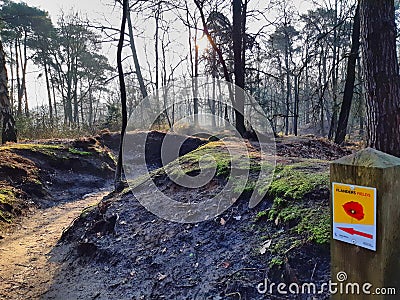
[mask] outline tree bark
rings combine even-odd
[[[14,111],[14,82],[13,59],[13,45],[11,42],[9,46],[10,47],[9,52],[10,50],[10,64],[11,82],[11,88],[9,96],[10,102],[10,106],[12,111]]]
[[[74,57],[73,77],[72,82],[73,92],[72,90],[73,96],[72,94],[73,100],[73,121],[75,126],[77,125],[79,128],[79,112],[78,93],[78,55],[76,55],[75,59]]]
[[[234,106],[236,126],[236,130],[243,136],[245,132],[244,117],[244,88],[245,82],[244,73],[243,34],[242,29],[244,28],[243,23],[243,15],[242,4],[241,0],[233,0],[233,20],[232,35],[233,43],[234,63],[235,85],[235,104]]]
[[[212,128],[215,129],[216,127],[216,77],[217,73],[216,66],[216,55],[215,50],[212,50],[212,96],[210,108],[212,116]]]
[[[398,60],[396,50],[396,32],[394,0],[361,0],[360,8],[361,26],[361,40],[366,88],[367,114],[368,120],[368,134],[367,139],[368,145],[372,147],[395,156],[400,157],[400,81]]]
[[[3,120],[2,135],[2,143],[11,142],[17,142],[17,139],[15,127],[15,122],[11,112],[10,101],[8,91],[8,85],[7,87],[8,80],[6,66],[5,58],[5,54],[3,48],[1,40],[0,43],[0,107]]]
[[[338,122],[337,118],[338,112],[337,94],[338,86],[339,64],[339,56],[340,50],[338,46],[338,34],[337,30],[338,20],[338,0],[335,0],[334,7],[334,14],[335,12],[334,21],[333,45],[332,62],[332,99],[333,97],[332,113],[329,131],[328,134],[328,140],[332,140],[334,136],[334,132],[337,130]]]
[[[55,80],[51,79],[51,84],[53,99],[54,116],[57,123],[58,115],[57,108],[55,88],[54,81]]]
[[[289,133],[289,129],[290,123],[289,125],[290,109],[292,97],[291,94],[291,79],[290,72],[289,51],[290,53],[289,44],[289,37],[287,36],[286,35],[285,55],[286,78],[286,90],[285,111],[285,134],[287,137]]]
[[[27,31],[25,30],[24,36],[23,55],[23,62],[22,59],[22,53],[20,53],[21,64],[22,68],[22,77],[21,94],[20,92],[21,100],[20,100],[22,103],[22,97],[24,97],[25,103],[24,108],[24,112],[26,117],[29,117],[29,110],[27,93],[26,86],[26,81],[27,65],[28,61],[27,54]]]
[[[194,125],[196,128],[199,124],[198,117],[198,105],[199,107],[198,101],[199,103],[198,94],[198,79],[199,73],[198,75],[199,55],[199,47],[196,39],[195,48],[195,56],[194,73],[194,77],[192,81],[193,87],[193,92],[194,96],[193,103]]]
[[[53,114],[52,101],[50,85],[48,73],[48,67],[46,62],[44,62],[44,66],[45,76],[47,92],[49,107],[50,118],[50,122],[53,126]]]
[[[296,137],[298,134],[298,129],[299,111],[299,101],[300,103],[299,94],[299,74],[298,74],[294,76],[294,107],[293,126],[293,132]]]
[[[347,128],[351,107],[353,97],[355,77],[356,77],[356,63],[357,61],[360,43],[360,16],[359,5],[358,5],[355,13],[354,18],[352,38],[352,44],[350,54],[348,59],[347,68],[347,72],[343,100],[339,117],[338,125],[335,138],[335,143],[341,145],[345,140]]]
[[[122,53],[124,41],[126,21],[128,16],[129,4],[128,0],[123,0],[122,4],[123,8],[119,41],[118,45],[117,54],[118,73],[120,86],[122,115],[122,123],[121,134],[118,159],[115,176],[114,187],[115,185],[115,191],[121,191],[124,187],[122,160],[123,150],[123,142],[128,120],[127,117],[127,112],[126,89],[123,69],[122,62]]]
[[[147,92],[144,82],[138,58],[135,44],[134,39],[133,30],[130,13],[129,9],[128,8],[127,15],[128,26],[130,41],[130,45],[134,62],[135,68],[135,72],[137,76],[140,88],[140,89],[143,99],[146,99],[148,95]]]
[[[21,87],[21,83],[19,71],[19,40],[20,39],[16,38],[15,43],[15,53],[16,71],[17,91],[17,115],[20,116],[22,115],[22,104]]]

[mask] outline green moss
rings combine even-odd
[[[117,158],[113,155],[111,151],[105,151],[107,156],[116,164],[117,164]]]
[[[274,167],[271,163],[265,162],[260,163],[256,158],[250,156],[250,162],[246,151],[240,152],[233,151],[234,153],[230,154],[223,141],[218,141],[216,142],[211,142],[183,156],[164,167],[167,173],[177,177],[189,174],[190,175],[201,171],[201,169],[211,169],[215,170],[215,175],[219,177],[227,179],[231,174],[234,167],[235,174],[244,174],[249,173],[249,180],[245,179],[235,179],[233,188],[235,193],[242,192],[251,192],[257,189],[256,182],[257,176],[253,176],[259,173],[261,169],[269,171],[272,171]]]
[[[84,218],[86,218],[89,214],[91,212],[95,209],[97,208],[98,204],[97,202],[96,204],[95,204],[88,206],[82,210],[82,211],[79,217],[83,219]]]
[[[13,144],[10,144],[4,145],[0,147],[0,151],[9,150],[28,150],[37,151],[56,150],[63,149],[63,146],[59,145],[55,145],[37,144],[33,144],[25,143],[19,144],[21,143],[17,143]]]
[[[284,263],[284,259],[282,257],[278,256],[274,257],[273,257],[270,262],[269,265],[270,268],[277,267],[275,266],[280,266]]]
[[[65,148],[64,146],[60,145],[35,144],[30,144],[27,143],[23,144],[8,144],[0,147],[0,151],[9,150],[28,150],[34,152],[38,152],[48,156],[51,159],[56,159],[60,156],[59,154],[60,150],[64,150]]]
[[[308,160],[285,166],[277,166],[274,178],[267,193],[268,198],[274,199],[270,209],[260,212],[254,217],[254,221],[258,221],[267,215],[269,221],[273,222],[276,226],[286,231],[283,236],[279,232],[273,241],[269,251],[273,256],[279,262],[285,254],[309,242],[317,244],[328,244],[330,240],[330,218],[329,207],[326,201],[316,200],[314,196],[306,196],[313,193],[317,194],[322,189],[329,187],[329,175],[326,162],[317,160]]]
[[[0,190],[0,196],[2,195],[9,196],[13,196],[14,194],[14,193],[11,189],[3,188],[1,189]]]
[[[10,188],[1,188],[0,191],[0,221],[6,222],[7,223],[11,223],[14,216],[13,216],[12,212],[15,200],[15,195],[14,191]]]
[[[318,244],[329,244],[331,237],[331,230],[329,208],[325,207],[318,208],[313,209],[309,209],[308,211],[304,211],[305,214],[295,230],[300,234],[305,234],[308,240],[316,242]]]
[[[268,216],[268,212],[269,211],[266,210],[258,212],[254,219],[255,223],[256,222],[267,217]]]
[[[39,180],[35,178],[30,178],[29,180],[30,182],[35,184],[38,185],[42,185],[42,182]]]
[[[292,247],[296,247],[307,241],[312,241],[322,244],[329,241],[329,215],[328,208],[311,201],[306,196],[311,193],[317,192],[322,188],[329,185],[329,175],[326,161],[316,160],[304,160],[294,164],[277,167],[274,178],[266,195],[273,200],[272,208],[259,212],[254,218],[254,222],[265,220],[277,221],[277,226],[283,226],[292,236],[291,240],[276,244],[276,251],[284,252]],[[271,178],[271,174],[262,179],[257,176],[261,170],[272,171],[274,167],[273,163],[265,162],[260,163],[256,157],[251,157],[249,164],[247,159],[243,159],[247,152],[230,155],[223,141],[215,141],[202,146],[163,167],[129,182],[131,188],[139,187],[149,179],[161,178],[167,174],[174,176],[194,175],[203,168],[215,169],[216,176],[226,178],[230,176],[233,160],[237,169],[248,172],[250,176],[244,179],[240,178],[233,182],[233,192],[238,193],[255,191],[261,194],[265,193]],[[257,230],[261,231],[265,228],[258,228],[258,224],[251,224],[250,232]],[[130,192],[129,187],[124,193]]]
[[[6,222],[7,223],[11,223],[13,218],[13,217],[10,213],[0,210],[0,221]]]
[[[302,202],[290,202],[281,198],[276,198],[271,209],[269,210],[268,217],[270,221],[275,221],[278,226],[290,226],[290,231],[297,234],[299,240],[310,241],[316,242],[318,244],[327,244],[330,240],[330,220],[329,207],[326,205],[315,203],[310,205]]]
[[[0,204],[12,204],[15,198],[15,194],[13,190],[11,189],[4,188],[0,189]]]
[[[21,143],[23,144],[17,143],[15,144],[8,144],[0,147],[0,151],[9,150],[28,150],[36,152],[40,152],[49,156],[60,156],[57,150],[68,150],[69,153],[83,156],[92,155],[92,152],[82,151],[72,147],[68,148],[62,145],[55,145],[39,144]]]
[[[91,152],[83,151],[79,150],[75,148],[68,148],[68,151],[72,154],[74,154],[84,156],[92,155],[92,153]]]
[[[302,199],[305,195],[314,191],[323,186],[329,186],[329,174],[327,170],[313,170],[309,162],[303,163],[277,167],[276,170],[275,177],[270,186],[267,194],[272,197],[282,197],[297,200]],[[260,195],[264,191],[259,191]]]
[[[180,177],[186,174],[190,174],[196,172],[200,172],[201,168],[206,169],[215,169],[216,175],[222,177],[228,177],[230,173],[231,165],[231,160],[235,159],[235,157],[231,157],[227,149],[225,149],[223,142],[210,142],[189,153],[170,163],[164,167],[168,173],[174,176]]]
[[[144,183],[152,177],[154,178],[156,172],[154,171],[149,174],[146,174],[139,176],[136,178],[132,180],[128,180],[128,184],[129,186],[123,190],[122,194],[124,194],[128,193],[133,189],[138,187]],[[155,171],[159,171],[159,168],[158,170]],[[159,174],[161,175],[160,172]]]

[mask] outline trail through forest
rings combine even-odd
[[[44,209],[39,209],[31,215],[26,217],[23,223],[18,227],[18,231],[4,238],[0,244],[0,277],[3,287],[0,291],[0,299],[40,299],[48,289],[52,282],[53,277],[59,268],[69,250],[67,245],[56,245],[64,229],[70,225],[73,220],[81,214],[83,209],[99,202],[108,192],[103,190],[92,194],[89,194],[76,201],[69,202]]]
[[[39,194],[44,195],[33,199],[36,206],[9,231],[1,232],[0,249],[0,299],[236,299],[261,299],[256,286],[267,277],[276,282],[301,282],[313,279],[317,284],[329,280],[329,226],[327,178],[328,162],[348,152],[323,140],[308,138],[277,139],[277,167],[274,181],[264,201],[254,209],[248,209],[248,199],[251,192],[258,192],[252,184],[234,205],[220,216],[198,224],[183,224],[166,221],[147,211],[127,189],[121,193],[110,193],[103,188],[110,187],[113,163],[108,148],[115,152],[118,142],[118,134],[106,134],[97,137],[57,143],[46,141],[42,144],[17,144],[1,148],[4,160],[0,164],[0,170],[13,175],[1,193]],[[233,141],[209,141],[195,137],[187,137],[180,150],[181,159],[172,161],[165,166],[161,165],[161,147],[165,132],[131,133],[138,136],[146,135],[146,162],[151,174],[144,181],[152,180],[163,193],[176,197],[181,201],[202,201],[212,196],[225,186],[229,173],[225,146]],[[187,189],[179,187],[166,177],[164,170],[181,168],[189,174],[197,171],[199,158],[213,154],[220,167],[220,173],[205,187],[198,189]],[[258,167],[257,142],[246,144],[251,153],[250,180],[257,178]],[[134,161],[144,149],[138,145],[129,151]],[[143,184],[140,192],[152,199],[154,192]],[[11,174],[8,165],[12,161],[16,167]],[[325,293],[316,299],[328,298]]]

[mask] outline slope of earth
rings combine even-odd
[[[64,141],[43,141],[39,143],[28,143],[8,144],[0,147],[0,231],[5,229],[7,223],[12,223],[16,216],[21,215],[28,207],[50,207],[69,200],[80,197],[106,185],[113,178],[114,161],[110,151],[103,147],[94,139],[87,138],[78,140]]]
[[[129,189],[119,194],[110,194],[94,209],[75,221],[63,237],[60,246],[72,247],[71,254],[56,275],[44,299],[272,299],[306,299],[311,296],[315,299],[328,299],[328,291],[293,296],[278,295],[275,289],[258,291],[268,277],[269,282],[299,283],[310,282],[320,285],[330,279],[329,251],[330,229],[329,219],[328,160],[340,157],[347,152],[324,141],[312,141],[294,139],[292,143],[299,143],[304,150],[297,150],[286,140],[277,144],[278,155],[274,178],[267,192],[265,186],[255,184],[261,167],[274,168],[268,161],[260,163],[256,143],[246,143],[250,156],[250,166],[239,164],[239,168],[248,168],[249,179],[239,199],[221,215],[200,223],[184,224],[165,221],[146,210],[132,194]],[[235,141],[223,140],[209,143],[131,183],[135,188],[135,195],[147,197],[155,206],[154,191],[149,187],[152,181],[164,194],[182,202],[201,202],[213,196],[225,186],[230,176],[230,156],[225,147],[232,147]],[[179,170],[192,177],[200,172],[199,162],[203,157],[214,157],[215,164],[202,163],[202,168],[216,167],[215,175],[209,183],[199,188],[184,188],[171,181],[167,175]],[[250,209],[248,205],[251,193],[266,193],[263,200],[257,207]],[[241,160],[240,155],[234,159]]]
[[[165,132],[155,131],[146,132],[144,131],[128,131],[125,136],[125,142],[130,144],[124,150],[129,150],[129,162],[133,167],[135,172],[145,173],[149,170],[154,170],[169,162],[174,159],[170,158],[162,157],[162,146],[167,135]],[[197,148],[207,143],[208,139],[169,133],[167,143],[176,144],[180,144],[179,152],[175,154],[179,156],[184,155]],[[102,133],[94,137],[98,142],[107,147],[118,157],[120,138],[120,133],[115,132],[103,131]],[[145,162],[146,166],[145,170],[137,170],[136,164],[141,157],[145,157]]]
[[[92,138],[83,138],[76,140],[65,139],[33,141],[15,144],[10,144],[0,147],[0,280],[0,299],[41,299],[52,283],[53,278],[72,249],[68,244],[60,247],[57,243],[65,229],[79,216],[97,205],[104,196],[108,194],[114,176],[115,160],[112,151],[106,145],[103,138],[109,134],[105,134]],[[148,168],[155,169],[160,162],[160,144],[166,134],[153,132],[145,145],[152,149],[147,153],[152,161],[149,161]],[[196,138],[189,138],[183,151],[189,152],[207,141]],[[76,299],[64,297],[68,293],[64,291],[56,299]],[[108,144],[114,150],[118,150],[118,142]],[[133,154],[140,155],[142,149],[138,147]],[[131,133],[135,136],[139,136],[143,133]],[[181,141],[183,137],[175,136]]]
[[[314,158],[329,160],[334,160],[339,158],[343,156],[351,154],[351,151],[347,148],[343,148],[335,144],[324,138],[319,138],[311,136],[290,136],[288,137],[284,137],[276,138],[277,150],[278,156],[291,157]]]
[[[99,144],[96,140],[87,138],[77,140],[63,141],[42,141],[38,143],[28,143],[8,144],[0,147],[0,298],[5,299],[37,299],[46,289],[59,264],[58,257],[64,257],[65,251],[59,256],[55,252],[51,255],[48,254],[56,245],[64,229],[89,205],[97,204],[107,192],[101,190],[109,187],[114,173],[114,161],[110,151]]]

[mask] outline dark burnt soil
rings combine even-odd
[[[347,155],[351,154],[352,150],[359,150],[359,146],[358,148],[353,145],[345,148],[337,145],[324,138],[320,138],[312,136],[290,136],[288,137],[280,137],[275,139],[276,143],[276,148],[278,156],[287,157],[292,157],[311,158],[326,160],[334,160]],[[157,168],[162,165],[160,155],[162,142],[166,134],[158,131],[130,133],[132,135],[147,135],[146,146],[147,151],[151,150],[151,152],[146,153],[146,158],[150,164],[157,164]],[[117,154],[120,138],[120,133],[105,131],[94,137],[97,140],[103,145],[107,147]],[[206,143],[208,139],[195,137],[187,137],[180,150],[180,156],[181,156]],[[182,136],[176,134],[175,138],[177,141],[181,141]]]
[[[344,156],[348,152],[325,141],[306,138],[295,138],[291,140],[280,140],[277,145],[278,155],[278,168],[275,185],[260,204],[254,209],[248,209],[249,194],[245,192],[232,207],[214,219],[194,224],[182,224],[165,221],[147,211],[129,191],[105,197],[98,207],[76,220],[60,241],[60,245],[72,245],[73,249],[43,299],[310,299],[329,299],[327,290],[320,294],[278,295],[275,288],[271,294],[258,292],[257,286],[268,278],[269,282],[290,284],[313,282],[318,286],[330,279],[329,224],[328,160]],[[167,180],[156,176],[151,178],[164,193],[181,197],[181,191]],[[198,190],[186,191],[187,197],[194,201],[210,192],[199,194]],[[218,191],[224,183],[225,178],[217,176],[212,182]],[[305,173],[312,184],[303,180]],[[147,194],[150,198],[153,192],[148,190]]]
[[[133,132],[127,132],[124,142],[128,143],[129,155],[132,159],[129,163],[136,164],[135,158],[136,159],[144,154],[147,170],[151,171],[161,167],[176,158],[162,158],[161,151],[162,153],[162,145],[166,136],[166,133],[158,131],[143,132],[141,131],[137,131]],[[182,156],[207,143],[207,139],[176,134],[168,134],[168,139],[167,143],[171,144],[181,145],[177,154],[177,156]],[[120,133],[105,131],[94,137],[98,142],[112,150],[114,155],[118,157],[120,138]]]
[[[292,157],[313,158],[325,160],[334,160],[352,153],[349,149],[343,148],[333,143],[328,140],[323,138],[309,137],[298,137],[292,136],[290,137],[276,138],[277,155],[285,157]]]
[[[257,290],[257,285],[268,278],[273,282],[313,282],[320,284],[329,280],[329,251],[327,245],[317,245],[305,241],[302,247],[286,253],[286,260],[279,266],[271,265],[272,253],[260,254],[260,247],[266,239],[270,239],[275,243],[280,243],[280,235],[286,239],[291,233],[283,227],[272,226],[268,220],[254,220],[258,210],[269,209],[270,203],[266,201],[256,210],[249,210],[244,198],[221,216],[212,220],[193,225],[187,225],[168,222],[160,219],[146,211],[129,193],[117,197],[104,216],[98,213],[94,213],[84,220],[78,220],[63,241],[75,244],[74,256],[64,266],[44,299],[58,299],[60,290],[70,290],[68,297],[77,296],[87,300],[91,297],[98,299],[271,299],[271,295],[262,295]],[[101,279],[94,283],[95,288],[89,287],[80,292],[71,290],[78,280],[90,280],[92,274]],[[75,278],[72,282],[66,282],[66,273]],[[326,292],[315,299],[327,299]],[[113,227],[117,213],[119,218]],[[324,201],[323,198],[311,201]],[[279,296],[281,299],[292,298]]]

